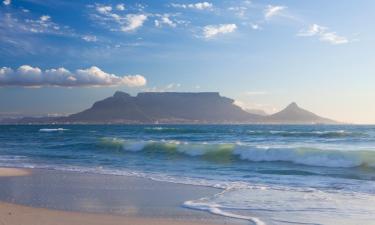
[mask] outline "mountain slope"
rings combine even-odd
[[[301,108],[295,103],[293,102],[284,109],[279,112],[266,117],[266,122],[271,123],[295,124],[320,124],[318,123],[327,124],[333,124],[338,122],[333,121],[333,120],[321,117],[311,112]]]

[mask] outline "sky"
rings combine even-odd
[[[165,0],[152,1],[115,0],[111,1],[1,0],[0,11],[0,117],[23,115],[59,115],[77,112],[89,107],[96,101],[112,95],[117,89],[134,95],[146,91],[164,91],[193,92],[214,91],[236,100],[236,104],[244,108],[264,110],[268,113],[273,113],[296,101],[300,106],[323,116],[344,122],[357,123],[375,123],[375,30],[372,25],[375,20],[375,0],[321,0],[309,1],[287,0],[223,0],[219,1]]]

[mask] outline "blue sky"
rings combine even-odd
[[[211,1],[172,0],[164,1],[98,1],[6,0],[1,2],[0,13],[0,116],[23,114],[73,113],[88,107],[95,101],[113,94],[116,89],[135,94],[142,91],[218,91],[223,95],[233,98],[243,107],[262,109],[270,113],[280,110],[292,101],[316,113],[342,121],[361,123],[375,123],[375,87],[375,78],[373,60],[375,56],[375,31],[372,24],[375,19],[375,2],[371,0],[352,1],[346,0],[286,1],[247,1],[243,0]]]

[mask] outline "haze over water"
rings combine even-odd
[[[258,224],[374,224],[375,216],[375,126],[338,126],[246,125],[204,125],[138,125],[80,125],[62,126],[34,125],[30,126],[0,126],[0,166],[35,168],[43,168],[94,173],[138,176],[164,181],[217,187],[223,189],[222,193],[202,199],[195,199],[185,202],[182,206],[197,210],[202,210],[221,215],[251,221]]]

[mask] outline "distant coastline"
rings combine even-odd
[[[234,100],[223,96],[216,92],[185,93],[181,92],[151,92],[139,93],[137,96],[133,97],[126,93],[118,91],[112,96],[100,101],[94,103],[92,107],[81,112],[67,116],[55,117],[33,117],[11,118],[0,120],[0,124],[30,124],[34,125],[41,124],[59,124],[63,125],[76,124],[127,124],[132,125],[143,124],[147,125],[158,124],[184,124],[188,125],[197,124],[201,125],[205,124],[209,125],[250,124],[299,124],[303,125],[336,124],[340,124],[339,122],[319,116],[300,107],[295,103],[291,103],[284,109],[274,114],[268,115],[261,115],[252,113],[245,110],[234,104]]]

